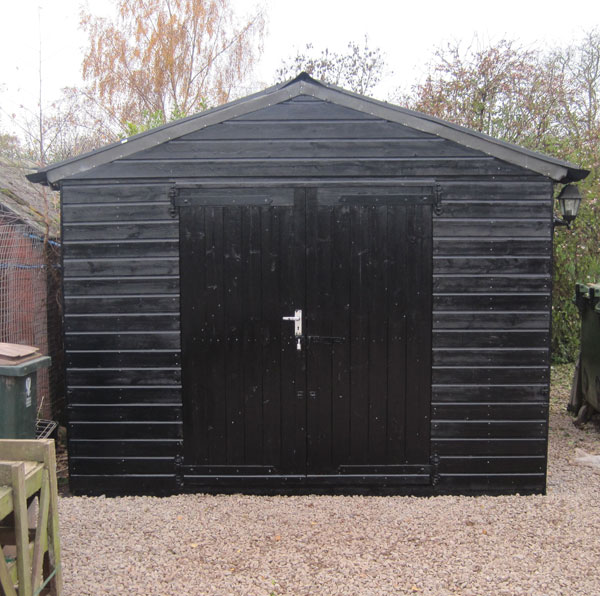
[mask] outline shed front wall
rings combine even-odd
[[[442,189],[442,213],[433,218],[433,298],[431,454],[438,467],[439,480],[432,492],[541,492],[545,486],[549,362],[552,237],[552,185],[548,179],[446,140],[303,95],[295,99],[212,126],[62,182],[65,305],[71,482],[75,493],[175,491],[174,456],[182,451],[181,374],[179,280],[179,222],[170,216],[169,188],[175,183],[255,184],[282,183],[314,185],[323,182],[435,179]]]

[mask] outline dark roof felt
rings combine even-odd
[[[293,80],[273,86],[260,92],[189,117],[162,126],[69,160],[54,164],[27,176],[30,181],[53,184],[66,178],[192,132],[287,100],[300,95],[308,95],[439,136],[548,177],[557,182],[574,182],[585,178],[590,172],[573,164],[496,139],[484,134],[414,111],[359,95],[337,87],[314,80],[305,72]]]

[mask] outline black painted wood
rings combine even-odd
[[[429,415],[431,336],[421,332],[431,324],[431,204],[412,206],[403,200],[396,205],[339,201],[343,197],[376,196],[380,189],[341,188],[321,193],[318,188],[283,189],[264,190],[278,200],[265,202],[263,194],[234,189],[225,192],[226,207],[212,207],[204,201],[211,191],[186,189],[180,203],[182,247],[182,318],[194,318],[194,324],[183,327],[185,456],[186,466],[211,465],[233,470],[240,466],[265,466],[284,474],[339,474],[341,465],[379,466],[406,462],[427,465],[429,458]],[[214,313],[205,295],[210,287],[219,293],[224,327],[211,327]],[[302,309],[304,329],[298,350],[293,323],[280,320]],[[213,451],[204,449],[202,440],[226,422]],[[203,281],[194,262],[215,262],[212,278]],[[411,336],[405,332],[405,306],[412,310]],[[217,374],[205,373],[202,366],[185,365],[208,360]],[[395,190],[402,197],[417,196],[408,187]],[[218,229],[222,241],[215,243],[208,228]],[[276,310],[260,307],[265,297]],[[409,283],[396,273],[412,272]],[[410,241],[403,241],[410,222]],[[373,301],[387,306],[373,310]],[[405,345],[411,337],[414,345],[410,351]],[[221,409],[218,420],[209,413]],[[430,264],[425,268],[416,265],[424,260]],[[390,324],[397,335],[389,335]]]
[[[134,487],[137,472],[140,488],[172,481],[165,458],[173,458],[190,426],[215,423],[184,449],[186,457],[225,466],[243,461],[264,462],[291,473],[301,467],[334,472],[340,465],[396,462],[419,455],[425,464],[430,451],[441,455],[439,491],[544,491],[544,479],[530,459],[545,453],[545,413],[531,426],[547,404],[552,244],[552,185],[548,179],[422,132],[307,97],[300,98],[187,135],[63,183],[65,307],[69,401],[88,417],[71,439],[72,457],[79,458],[72,486]],[[419,229],[424,207],[395,207],[394,187],[376,190],[354,189],[344,204],[333,181],[340,176],[359,182],[367,177],[390,182],[392,177],[433,178],[441,184],[442,210],[431,231]],[[179,185],[209,182],[222,187],[205,194],[208,219],[184,221],[185,206],[180,208],[180,221],[171,217],[168,192],[174,181]],[[349,341],[310,340],[298,357],[291,327],[279,317],[292,314],[297,305],[310,315],[306,325],[319,337],[347,337]],[[199,408],[185,405],[177,437],[170,426],[181,412],[180,373],[184,385],[194,384],[197,394],[225,395]],[[248,186],[240,219],[232,214],[232,195],[222,186],[235,181]],[[407,311],[428,307],[433,330],[429,344]],[[249,194],[253,178],[272,183],[268,203],[253,208],[255,191]],[[424,286],[429,278],[429,301],[416,301],[404,288]],[[125,431],[125,442],[110,425],[127,412]],[[180,274],[200,299],[192,303],[182,287],[180,312]],[[118,457],[145,457],[144,464],[105,462]],[[193,346],[200,358],[186,360],[180,342]],[[422,239],[432,244],[434,260],[419,253]],[[283,177],[292,181],[297,191],[275,190]],[[92,418],[105,408],[105,424],[101,431]],[[431,383],[432,410],[420,387]],[[195,325],[188,312],[193,311],[205,324]],[[468,457],[493,456],[489,464]],[[417,421],[407,431],[406,413]],[[219,341],[204,342],[209,331]],[[413,253],[410,263],[398,256]],[[281,400],[267,399],[280,390]]]

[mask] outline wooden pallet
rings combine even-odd
[[[0,440],[0,585],[5,596],[35,596],[41,594],[62,595],[62,576],[60,562],[60,548],[58,526],[58,506],[54,440]],[[29,518],[33,508],[28,508],[37,499],[38,504],[34,528],[30,528]]]

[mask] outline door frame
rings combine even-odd
[[[329,490],[339,489],[345,493],[363,489],[389,491],[396,494],[407,490],[414,493],[414,488],[435,485],[437,478],[437,458],[431,456],[431,441],[429,436],[429,462],[420,464],[374,466],[345,466],[346,470],[338,474],[280,474],[269,466],[240,466],[236,473],[226,471],[220,466],[202,466],[185,463],[182,453],[175,458],[175,470],[178,484],[183,487],[200,487],[209,491],[238,490],[277,492],[285,491],[300,492],[307,490]],[[363,188],[376,187],[403,188],[423,188],[422,201],[411,199],[412,204],[433,204],[431,223],[433,227],[433,216],[439,213],[441,194],[434,178],[399,179],[392,178],[380,179],[258,179],[224,180],[175,184],[169,191],[172,217],[178,217],[179,207],[202,206],[202,201],[189,195],[199,191],[213,189],[232,190],[277,188],[298,189],[311,189],[345,187]],[[431,404],[431,365],[429,375],[429,404]],[[431,259],[433,259],[433,233],[431,233]],[[430,295],[433,296],[433,276],[431,276]],[[183,402],[184,418],[187,406]],[[183,443],[187,439],[184,432]]]

